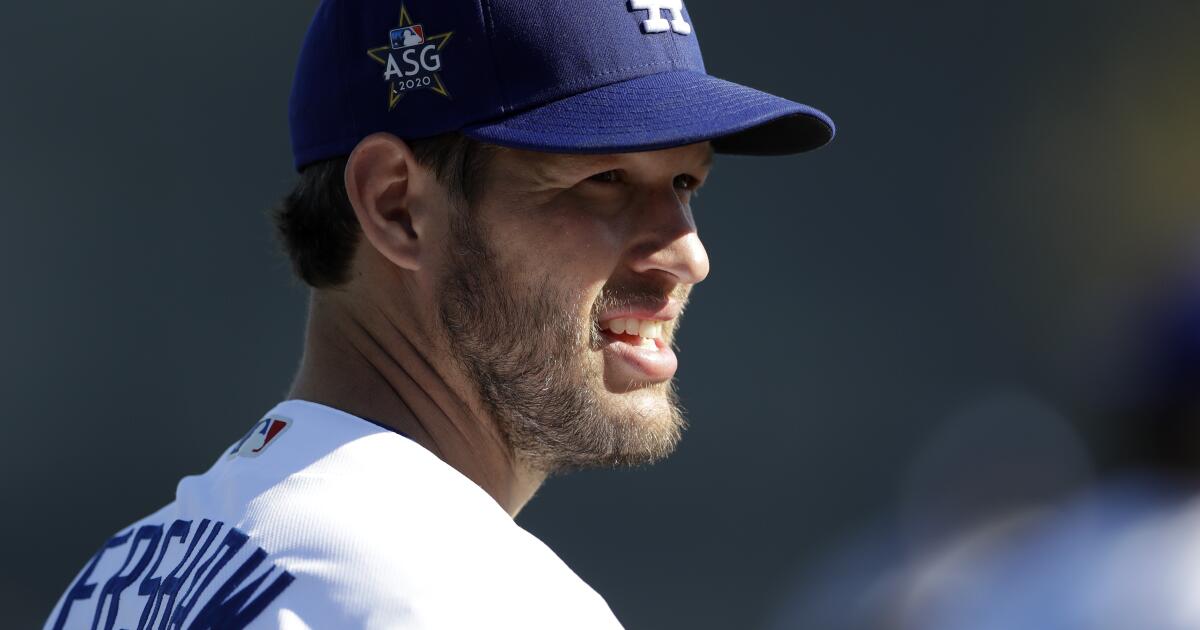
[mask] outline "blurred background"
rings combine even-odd
[[[867,3],[850,0],[688,1],[710,73],[822,107],[839,123],[838,139],[817,153],[781,159],[722,158],[694,209],[714,270],[694,295],[681,335],[680,388],[692,425],[675,457],[650,469],[588,472],[550,481],[518,519],[600,592],[628,628],[960,627],[943,602],[1034,609],[1088,567],[1049,559],[1097,556],[1061,548],[1081,526],[1103,551],[1154,524],[1171,529],[1114,561],[1115,568],[1175,555],[1173,539],[1197,546],[1190,501],[1199,445],[1200,306],[1200,3],[1186,0]],[[3,627],[38,627],[78,569],[110,533],[171,500],[179,476],[200,472],[285,392],[300,354],[306,297],[277,248],[266,214],[292,183],[285,109],[296,52],[315,2],[52,2],[6,5],[0,48],[0,187],[3,201],[0,384],[3,425],[0,615]],[[1012,627],[1072,627],[1025,618]]]

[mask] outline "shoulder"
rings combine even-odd
[[[252,468],[258,463],[292,472],[274,479],[266,472],[264,489],[247,492],[240,525],[281,569],[297,578],[282,600],[299,618],[321,620],[320,625],[347,624],[382,627],[404,620],[402,627],[422,628],[469,627],[618,627],[605,602],[544,544],[523,529],[478,486],[413,441],[349,415],[315,406],[291,410],[293,426],[274,450],[246,460]],[[312,445],[326,445],[331,435],[336,448]]]
[[[588,617],[614,621],[604,601],[539,540],[518,526],[485,492],[419,446],[396,434],[378,434],[356,441],[338,455],[353,463],[329,461],[330,469],[319,465],[284,481],[251,503],[246,526],[280,566],[298,577],[294,596],[289,598],[299,609],[337,601],[344,613],[368,626],[403,618],[410,627],[588,627]],[[303,618],[324,614],[318,610],[296,610]],[[373,462],[367,470],[355,470],[356,463]]]

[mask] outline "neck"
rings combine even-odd
[[[304,356],[288,397],[321,403],[376,422],[406,434],[481,487],[511,516],[515,516],[544,480],[545,474],[522,464],[512,452],[496,422],[471,402],[463,387],[453,387],[425,357],[419,344],[414,344],[411,322],[378,309],[360,306],[371,303],[346,294],[327,294],[318,290],[311,299]]]

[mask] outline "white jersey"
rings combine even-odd
[[[73,628],[235,628],[562,629],[621,628],[603,599],[568,568],[548,547],[523,529],[481,488],[412,440],[363,419],[319,404],[294,400],[279,404],[202,475],[182,479],[174,502],[107,540],[70,585],[45,623],[46,629]]]

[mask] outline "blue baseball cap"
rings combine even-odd
[[[651,150],[711,140],[717,152],[752,155],[782,155],[814,149],[831,141],[836,128],[828,116],[814,108],[708,75],[700,52],[695,25],[680,0],[322,0],[303,42],[290,101],[290,123],[295,166],[298,170],[316,161],[349,154],[363,137],[382,130],[410,140],[457,130],[479,141],[515,148],[561,153],[612,153]]]

